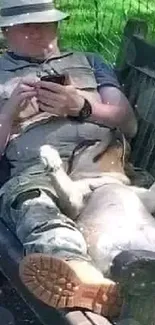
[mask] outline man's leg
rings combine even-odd
[[[12,218],[15,223],[17,236],[23,244],[26,252],[26,256],[21,263],[19,270],[21,279],[30,291],[38,298],[48,305],[59,308],[70,307],[80,307],[87,308],[101,314],[111,317],[115,316],[119,313],[121,305],[121,301],[116,283],[103,277],[102,273],[93,266],[90,259],[87,255],[87,249],[85,241],[81,234],[76,228],[75,223],[62,214],[51,197],[42,191],[37,190],[22,194],[12,206]]]
[[[96,314],[87,310],[68,310],[65,312],[65,316],[67,319],[69,324],[74,325],[112,325],[112,323],[108,321],[108,319],[102,316]],[[127,325],[131,325],[131,324],[125,324]],[[136,325],[137,324],[133,324],[132,325]]]
[[[124,299],[124,307],[120,316],[120,324],[123,324],[124,319],[129,317],[132,320],[130,324],[134,324],[134,320],[138,322],[136,323],[142,325],[150,324],[154,324],[155,318],[155,310],[154,306],[155,296],[155,252],[153,252],[142,250],[135,250],[131,251],[124,251],[117,255],[113,261],[113,265],[111,269],[112,278],[119,282],[121,286]]]

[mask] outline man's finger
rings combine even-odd
[[[56,93],[65,93],[66,91],[66,86],[63,86],[52,82],[40,81],[38,83],[37,81],[36,87],[46,89]]]
[[[56,107],[55,106],[52,100],[48,98],[46,98],[42,96],[41,97],[39,96],[36,98],[38,99],[38,103],[44,104],[44,105],[49,107],[50,110],[50,106],[52,110],[52,106]]]
[[[39,101],[38,102],[39,108],[42,112],[43,111],[53,114],[52,115],[58,116],[58,114],[56,114],[55,109],[53,107],[46,105],[43,103]]]
[[[37,82],[40,80],[37,76],[31,77],[33,76],[29,76],[21,78],[20,83],[30,86],[34,86],[32,87],[36,86]]]
[[[57,108],[49,106],[41,102],[38,102],[39,106],[39,108],[42,112],[43,111],[50,113],[55,116],[61,116],[66,117],[67,115],[68,114],[64,113],[62,109],[58,107]]]
[[[29,99],[36,96],[36,92],[34,91],[30,91],[28,92],[24,92],[20,94],[19,93],[20,100]]]
[[[38,96],[38,97],[42,98],[43,97],[48,100],[48,99],[51,100],[57,101],[64,102],[66,98],[63,94],[60,93],[58,94],[54,92],[40,88],[40,89],[37,90]]]
[[[27,84],[22,84],[18,87],[18,91],[17,91],[19,94],[25,92],[29,92],[34,91],[37,96],[37,92],[34,86],[26,85]]]
[[[62,111],[63,104],[62,104],[57,101],[45,98],[43,96],[41,97],[37,97],[39,103],[45,104],[44,105],[49,107],[49,110],[51,106],[51,109],[55,109],[56,112],[56,110],[60,110]]]

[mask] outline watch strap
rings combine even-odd
[[[77,116],[68,116],[69,119],[74,120],[81,122],[85,121],[86,119],[90,117],[92,113],[92,109],[91,105],[87,99],[85,99],[84,102],[84,104],[82,108],[79,112],[79,115]]]

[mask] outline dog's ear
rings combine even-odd
[[[123,174],[125,174],[124,170],[124,166],[122,160],[123,150],[122,146],[119,142],[119,140],[116,140],[118,141],[114,144],[108,147],[108,148],[102,155],[98,160],[99,167],[101,172],[117,172]]]
[[[114,172],[118,172],[123,174],[127,174],[125,172],[125,168],[128,163],[131,151],[131,148],[123,133],[118,129],[113,129],[115,130],[111,130],[111,132],[113,136],[112,140],[107,149],[100,157],[97,157],[100,164],[100,165],[102,172],[108,172],[106,171]]]
[[[92,171],[94,163],[98,160],[98,156],[102,155],[106,150],[113,139],[113,131],[107,128],[103,128],[103,136],[104,134],[103,140],[99,139],[101,138],[84,140],[77,145],[74,149],[69,159],[68,164],[68,169],[67,173],[69,174],[72,172],[74,172],[74,168],[77,168],[81,170],[81,168],[85,170],[87,169],[87,165],[89,166],[88,169],[90,172],[90,165],[91,167],[91,171]]]

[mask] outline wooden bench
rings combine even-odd
[[[124,91],[132,106],[133,107],[138,120],[138,132],[135,138],[132,142],[132,154],[131,159],[135,166],[145,169],[155,176],[155,46],[146,41],[147,32],[148,28],[146,23],[143,21],[130,19],[125,28],[120,50],[117,60],[116,65],[117,72]]]

